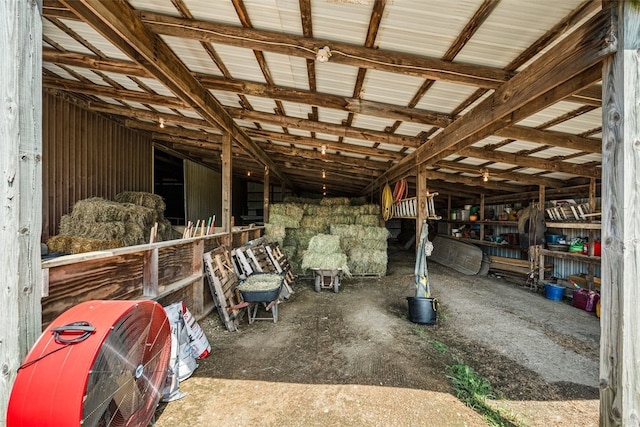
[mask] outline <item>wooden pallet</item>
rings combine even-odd
[[[290,264],[287,259],[285,254],[281,250],[277,243],[272,243],[265,246],[266,251],[270,258],[275,268],[277,273],[283,273],[284,271],[285,282],[287,286],[291,287],[295,279],[293,274],[291,270]]]
[[[283,288],[279,298],[288,299],[293,292],[291,285],[294,279],[285,256],[279,249],[276,244],[265,244],[261,242],[256,243],[236,248],[232,251],[233,263],[234,268],[237,272],[240,280],[244,280],[252,274],[257,273],[271,273],[282,274],[285,278]]]
[[[219,314],[228,331],[237,331],[239,322],[243,316],[246,308],[249,304],[244,302],[242,297],[237,288],[238,284],[238,277],[234,269],[229,252],[225,247],[220,246],[209,252],[204,253],[203,257],[210,290]]]

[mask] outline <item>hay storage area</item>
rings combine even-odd
[[[58,235],[51,237],[47,243],[50,252],[67,253],[74,254],[149,243],[151,228],[158,222],[158,241],[172,240],[178,237],[171,224],[164,216],[166,205],[161,196],[144,192],[124,192],[116,195],[114,201],[96,197],[80,200],[74,206],[71,212],[61,218]]]
[[[283,203],[270,205],[270,220],[265,226],[265,238],[269,241],[275,241],[280,244],[292,267],[293,273],[297,275],[311,275],[310,268],[341,268],[349,274],[361,276],[371,275],[385,276],[387,267],[387,240],[390,235],[386,228],[380,226],[380,206],[376,204],[367,204],[363,198],[353,199],[339,197],[319,199],[287,198]],[[338,240],[323,236],[336,236]],[[339,248],[334,247],[339,241]],[[317,235],[322,237],[314,239]],[[347,260],[345,264],[342,257]]]

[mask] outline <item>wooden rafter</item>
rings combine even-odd
[[[192,104],[203,118],[228,132],[253,156],[265,165],[285,183],[291,184],[280,172],[278,167],[269,159],[255,143],[238,128],[216,99],[192,76],[187,68],[160,37],[148,30],[125,2],[102,2],[98,0],[62,0],[63,4],[95,29],[162,82],[180,98]]]

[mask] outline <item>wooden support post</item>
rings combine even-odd
[[[427,196],[426,198],[427,190],[427,171],[425,165],[418,165],[417,168],[416,201],[418,208],[416,214],[416,248],[420,240],[421,228],[426,225],[427,213],[426,208]]]
[[[159,296],[158,267],[158,255],[159,257],[158,247],[145,251],[143,258],[143,296],[149,298],[155,298]]]
[[[232,150],[232,135],[228,132],[223,133],[222,150],[222,214],[221,223],[223,232],[231,233],[232,229],[232,221],[231,217],[232,213]]]
[[[0,43],[3,47],[5,57],[0,63],[0,100],[2,107],[0,119],[0,192],[2,199],[2,214],[0,218],[0,270],[2,274],[2,290],[0,294],[0,377],[0,422],[4,422],[11,389],[20,363],[42,332],[41,306],[42,284],[40,241],[42,230],[42,20],[40,12],[41,2],[31,1],[1,1],[0,6]]]
[[[640,214],[638,177],[640,173],[640,152],[637,145],[640,140],[640,116],[637,111],[640,98],[640,7],[637,2],[620,1],[616,2],[603,2],[603,7],[612,9],[612,40],[617,41],[617,50],[614,56],[606,59],[603,64],[602,151],[602,240],[601,329],[600,362],[600,427],[637,425],[640,412],[640,365],[637,358],[640,353],[640,341],[638,335],[640,328],[640,289],[638,282],[640,271]]]
[[[483,221],[484,221],[485,209],[485,194],[481,192],[480,199],[480,205],[479,220],[481,221],[480,232],[480,236],[479,238],[481,242],[484,241],[485,237],[485,233]]]
[[[450,222],[451,218],[451,207],[452,209],[451,201],[451,197],[450,193],[447,197],[447,214],[445,220],[446,218],[447,224],[447,236],[451,236],[452,232],[452,226]]]
[[[200,279],[193,283],[191,290],[193,296],[192,307],[194,316],[198,317],[203,315],[205,310],[204,303],[204,294],[205,290],[204,281],[204,239],[199,239],[193,243],[192,272],[194,276],[200,275]]]
[[[269,220],[269,216],[270,194],[270,187],[269,170],[268,166],[264,166],[263,190],[263,222],[268,224]]]

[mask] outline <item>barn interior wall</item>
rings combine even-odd
[[[105,116],[93,113],[69,101],[61,96],[44,91],[43,99],[43,226],[41,239],[44,243],[52,236],[57,234],[61,217],[70,212],[77,201],[92,197],[101,197],[112,200],[117,193],[124,191],[152,191],[152,152],[153,148],[150,136],[140,132],[129,129]]]
[[[216,216],[216,226],[220,226],[222,211],[222,178],[220,173],[191,161],[185,159],[184,164],[185,178],[186,220],[195,223],[199,220],[205,220],[214,215]]]

